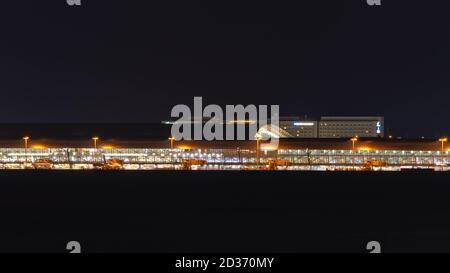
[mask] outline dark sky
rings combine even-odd
[[[450,30],[449,1],[383,0],[381,7],[369,7],[364,0],[259,1],[160,1],[82,0],[82,7],[69,7],[64,0],[21,0],[2,2],[0,10],[0,87],[1,93],[0,122],[150,122],[168,118],[172,106],[179,103],[192,104],[193,96],[203,96],[206,104],[280,104],[282,114],[317,116],[324,115],[384,115],[390,132],[407,136],[438,136],[449,131],[450,103]]]

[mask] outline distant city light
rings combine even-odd
[[[32,149],[47,149],[47,147],[42,145],[36,145],[32,146]]]
[[[143,153],[105,153],[104,156],[109,157],[130,157],[128,156],[132,157],[147,156],[147,154]]]
[[[9,153],[8,156],[20,156],[18,157],[23,156],[49,156],[49,154],[47,153]]]
[[[315,124],[316,123],[310,122],[294,122],[294,126],[314,126]]]

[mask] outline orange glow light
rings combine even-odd
[[[110,146],[104,146],[101,148],[106,149],[113,149],[116,147]]]
[[[48,147],[41,145],[36,145],[32,146],[32,149],[47,149]]]

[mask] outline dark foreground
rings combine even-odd
[[[383,252],[395,252],[450,251],[450,175],[445,173],[386,173],[292,172],[153,172],[9,171],[0,171],[0,252],[66,252],[66,242],[74,240],[81,242],[83,252],[366,252],[366,242],[374,240],[381,242]]]

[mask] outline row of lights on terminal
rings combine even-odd
[[[28,136],[26,136],[22,138],[22,139],[24,143],[24,148],[27,149],[29,148],[29,142],[31,138]],[[93,146],[96,150],[98,147],[98,143],[100,139],[99,137],[92,137],[93,145]],[[33,146],[32,148],[37,149],[44,149],[47,147],[38,145],[37,146]],[[114,147],[109,146],[105,146],[101,148],[109,149]]]
[[[256,143],[257,157],[259,157],[260,143],[262,139],[261,135],[257,135],[256,138]],[[441,138],[438,140],[441,144],[441,151],[445,153],[445,143],[448,142],[448,138]],[[29,136],[26,136],[22,138],[24,142],[24,149],[28,149],[30,138]],[[100,139],[99,137],[92,137],[93,145],[93,146],[96,150],[98,147],[98,143]],[[359,139],[358,135],[350,139],[351,143],[352,141],[352,150],[355,150],[355,144]],[[170,148],[174,150],[174,143],[177,139],[174,137],[169,137],[168,139],[170,143]],[[32,148],[44,149],[42,148],[46,148],[42,146],[35,146]],[[102,148],[106,149],[110,149],[114,147],[109,146],[105,146]],[[392,139],[392,136],[389,136],[389,139]]]
[[[444,152],[445,152],[445,143],[448,142],[448,138],[444,137],[446,138],[441,138],[438,140],[441,144],[441,151]],[[359,137],[357,136],[354,137],[349,140],[352,142],[352,150],[355,150],[355,142],[357,142]],[[390,134],[389,139],[391,139],[394,137],[391,135]]]

